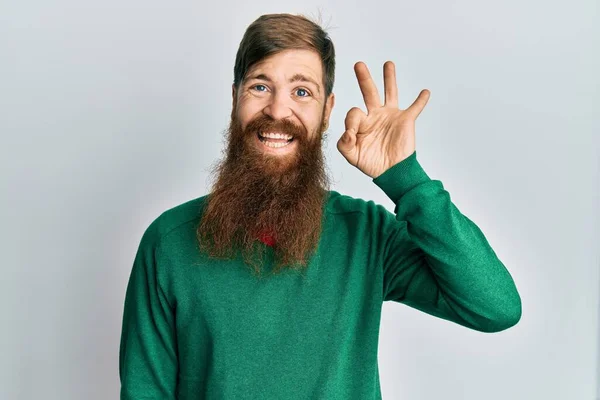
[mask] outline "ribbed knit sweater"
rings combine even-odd
[[[420,166],[416,152],[372,180],[396,204],[393,213],[375,202],[328,191],[319,245],[306,270],[288,270],[265,279],[256,277],[241,259],[222,261],[209,258],[198,251],[196,231],[207,196],[196,198],[163,212],[146,229],[139,244],[127,286],[122,324],[119,368],[122,400],[161,399],[200,400],[308,400],[381,400],[377,354],[381,311],[384,300],[398,302],[451,322],[482,332],[497,332],[515,325],[521,317],[521,301],[513,279],[476,224],[459,211],[440,181],[431,179]],[[261,241],[266,250],[265,272],[273,265],[273,247]]]

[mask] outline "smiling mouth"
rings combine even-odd
[[[288,145],[294,141],[295,137],[293,137],[289,139],[281,139],[269,138],[261,136],[257,131],[257,138],[266,146],[272,148],[279,148],[288,146]]]

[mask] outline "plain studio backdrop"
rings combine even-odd
[[[598,386],[600,259],[599,110],[600,27],[598,1],[431,1],[319,2],[278,1],[230,2],[110,0],[0,2],[0,84],[2,275],[0,282],[2,313],[0,391],[1,399],[118,399],[118,354],[125,288],[143,230],[164,210],[210,191],[209,169],[221,156],[223,133],[230,119],[234,56],[246,27],[261,14],[287,12],[319,17],[332,37],[337,51],[336,101],[324,148],[335,191],[383,204],[391,211],[394,205],[369,177],[350,165],[335,148],[348,110],[355,105],[366,111],[353,69],[354,62],[365,61],[383,95],[383,62],[391,59],[396,65],[400,107],[405,110],[425,87],[432,94],[415,127],[418,159],[431,178],[441,180],[455,205],[478,225],[515,280],[523,301],[523,318],[514,328],[495,334],[480,333],[393,302],[384,302],[378,355],[383,398],[407,400],[593,400],[600,397]]]

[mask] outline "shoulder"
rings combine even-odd
[[[368,217],[377,219],[393,217],[393,214],[382,205],[377,203],[372,200],[366,200],[359,197],[354,197],[346,194],[342,194],[331,189],[329,196],[327,207],[327,212],[331,214],[347,214],[358,213]]]
[[[187,201],[167,209],[154,218],[145,231],[142,238],[142,244],[152,246],[156,246],[168,236],[191,224],[195,225],[202,215],[202,211],[207,195],[205,195]]]

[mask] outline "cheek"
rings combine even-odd
[[[308,118],[304,117],[301,121],[303,127],[307,132],[310,137],[314,136],[318,130],[319,126],[320,120],[315,117],[310,116],[312,117]]]
[[[259,116],[260,116],[260,107],[256,107],[240,106],[237,111],[237,117],[241,125],[242,129],[246,130],[245,129],[248,124]]]
[[[306,129],[313,131],[318,127],[321,121],[323,114],[320,107],[315,107],[314,105],[309,108],[303,110],[298,114],[301,122],[302,122]]]
[[[238,114],[237,117],[242,131],[245,131],[246,128],[251,121],[252,120],[249,116],[242,114]]]

